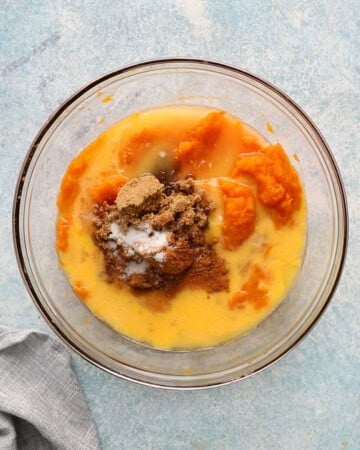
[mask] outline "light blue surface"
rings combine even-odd
[[[350,216],[349,250],[344,274],[336,294],[322,319],[311,333],[292,353],[272,367],[252,378],[226,387],[198,392],[171,392],[142,387],[115,378],[100,371],[74,355],[74,366],[89,404],[104,449],[360,449],[360,367],[359,346],[360,294],[359,271],[360,256],[359,105],[359,48],[359,5],[356,0],[302,1],[276,0],[271,1],[114,0],[94,1],[2,0],[0,7],[0,263],[0,324],[21,327],[33,327],[51,332],[33,305],[19,276],[11,241],[11,217],[12,197],[20,165],[35,134],[51,112],[75,90],[99,75],[123,65],[144,59],[168,56],[190,56],[219,60],[248,70],[276,84],[302,106],[323,132],[337,160],[346,186]]]

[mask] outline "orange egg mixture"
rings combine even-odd
[[[64,176],[58,197],[57,252],[62,267],[74,291],[94,315],[125,336],[163,349],[185,349],[214,346],[247,332],[262,321],[284,298],[291,287],[301,264],[306,232],[306,205],[302,186],[298,175],[280,144],[270,145],[262,136],[239,120],[221,111],[195,106],[173,106],[139,112],[121,121],[107,130],[72,160]],[[225,291],[212,292],[184,284],[164,303],[163,295],[155,290],[140,293],[125,284],[109,282],[104,275],[104,256],[95,242],[93,226],[89,220],[95,204],[112,203],[125,183],[141,174],[161,171],[172,171],[175,181],[190,173],[216,207],[210,214],[206,234],[213,241],[216,252],[224,261],[228,271],[229,287]]]

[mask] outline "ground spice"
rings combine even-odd
[[[185,286],[204,289],[208,292],[216,292],[228,289],[229,281],[225,263],[216,253],[213,242],[206,242],[205,231],[208,225],[208,216],[215,207],[207,200],[205,191],[195,186],[194,180],[190,177],[164,185],[152,174],[145,174],[130,181],[120,188],[114,204],[105,203],[95,206],[93,223],[95,228],[95,240],[104,253],[106,273],[110,281],[125,284],[134,289],[147,290],[152,289],[161,290],[168,299],[179,289]]]
[[[213,292],[218,292],[227,290],[229,285],[228,272],[223,260],[218,257],[214,249],[210,246],[202,248],[195,259],[189,271],[187,272],[183,281],[183,285],[195,288],[201,288],[210,293]]]

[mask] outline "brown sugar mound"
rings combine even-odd
[[[104,203],[94,206],[94,215],[95,241],[104,254],[106,276],[109,281],[127,285],[136,290],[158,289],[170,296],[183,287],[200,288],[210,292],[227,290],[229,285],[228,274],[224,261],[216,253],[213,242],[207,242],[205,232],[208,225],[208,218],[215,206],[206,198],[206,193],[195,185],[194,180],[190,177],[164,185],[152,174],[145,174],[131,180],[119,190],[115,204]]]
[[[128,215],[130,221],[133,216],[135,217],[148,211],[153,211],[160,200],[163,186],[158,180],[157,178],[150,174],[145,174],[131,180],[125,184],[118,194],[116,200],[116,205],[123,220],[126,221]]]

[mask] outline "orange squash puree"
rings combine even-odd
[[[306,205],[300,179],[280,144],[272,145],[253,129],[225,112],[198,106],[181,105],[153,109],[133,114],[106,130],[70,163],[61,184],[58,199],[58,218],[56,228],[56,247],[60,263],[77,297],[81,299],[94,315],[120,333],[155,347],[188,349],[213,346],[249,331],[258,324],[278,305],[288,292],[300,267],[306,232]],[[89,217],[95,203],[113,202],[118,191],[126,181],[146,172],[164,174],[178,180],[190,172],[198,184],[205,188],[216,207],[209,217],[208,238],[215,242],[214,247],[219,256],[224,259],[229,272],[230,290],[208,294],[205,290],[184,286],[170,299],[160,295],[155,291],[139,294],[124,286],[109,283],[104,276],[104,258],[93,237],[93,230]]]
[[[242,175],[251,175],[256,180],[258,191],[258,198],[263,204],[271,209],[272,215],[276,225],[280,226],[286,224],[291,220],[293,213],[299,209],[301,205],[302,189],[298,175],[295,170],[291,165],[289,160],[280,144],[266,146],[260,153],[252,155],[241,156],[236,163],[236,167],[233,173],[235,176]]]
[[[59,251],[64,251],[67,249],[68,241],[68,234],[72,221],[71,213],[73,204],[80,191],[80,177],[86,170],[87,166],[87,162],[83,154],[81,154],[73,159],[69,166],[61,184],[57,202],[58,209],[60,213],[57,221],[56,234],[57,232],[56,241],[56,246]]]
[[[87,167],[87,163],[86,158],[82,154],[77,157],[71,162],[63,179],[61,185],[57,203],[59,210],[65,212],[71,209],[74,201],[79,192],[80,177],[85,171]]]
[[[117,194],[119,190],[128,180],[128,178],[120,174],[115,174],[107,177],[99,183],[94,185],[91,189],[91,197],[95,203],[100,204],[106,201],[111,204],[115,201]]]
[[[68,231],[71,224],[72,218],[70,217],[59,216],[57,223],[56,248],[57,246],[58,251],[64,251],[67,249],[68,241]]]
[[[218,183],[219,183],[223,196],[223,200],[224,204],[223,209],[223,223],[222,228],[224,243],[224,247],[229,250],[232,250],[239,246],[253,231],[255,226],[256,212],[256,200],[254,195],[250,189],[233,181],[219,179]]]
[[[120,164],[123,166],[129,165],[133,163],[135,159],[137,159],[146,152],[148,146],[154,143],[160,136],[156,129],[148,129],[146,128],[132,135],[131,134],[128,140],[124,143],[120,152]]]
[[[191,166],[204,162],[208,152],[212,150],[217,141],[222,130],[224,111],[215,111],[208,114],[197,124],[190,130],[188,138],[180,142],[175,152],[176,158],[180,160],[189,170],[188,163]]]
[[[240,291],[235,293],[229,301],[229,305],[230,309],[243,308],[245,303],[250,303],[254,305],[255,309],[259,309],[266,306],[268,301],[268,290],[264,286],[266,280],[266,276],[262,269],[255,263],[251,268],[249,277],[243,285]]]

